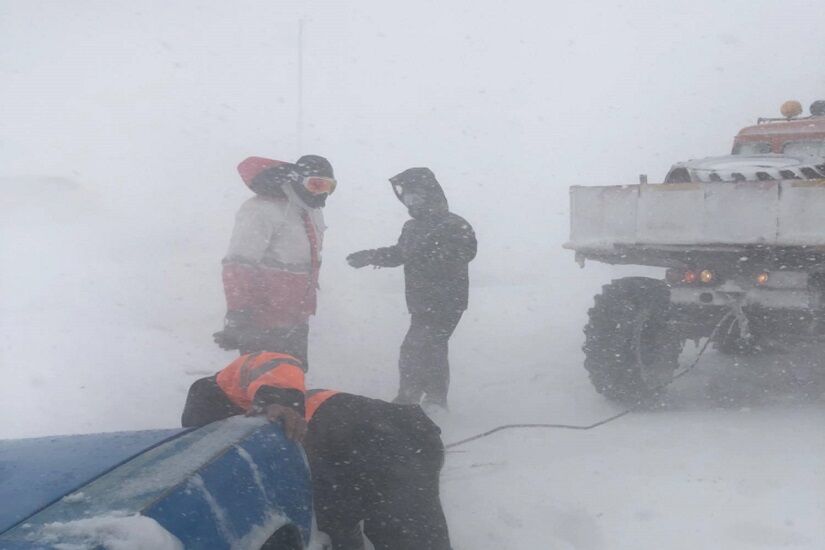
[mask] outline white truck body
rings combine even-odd
[[[643,247],[650,248],[687,246],[701,248],[718,246],[809,247],[825,247],[825,180],[785,180],[775,181],[722,182],[671,184],[648,184],[594,187],[575,186],[570,188],[571,206],[571,232],[569,242],[564,246],[585,255],[615,254],[617,247]]]

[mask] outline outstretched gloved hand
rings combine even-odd
[[[349,265],[355,268],[359,268],[364,267],[373,263],[374,255],[374,250],[363,250],[361,251],[355,252],[347,256],[346,260]]]

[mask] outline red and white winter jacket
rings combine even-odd
[[[265,329],[289,326],[305,322],[316,310],[316,296],[321,259],[321,249],[325,227],[321,208],[308,208],[290,187],[284,186],[285,198],[275,198],[257,195],[243,203],[236,216],[234,228],[228,251],[223,261],[223,280],[228,311],[246,311],[257,328]]]

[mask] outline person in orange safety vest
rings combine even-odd
[[[257,352],[240,356],[215,375],[195,381],[190,387],[181,420],[183,427],[202,426],[231,416],[243,414],[264,414],[272,421],[282,421],[287,437],[300,440],[305,430],[304,413],[304,373],[301,362],[291,355],[269,352]]]
[[[241,356],[216,375],[198,380],[190,388],[182,418],[183,427],[200,426],[238,414],[263,414],[272,422],[281,422],[287,437],[303,443],[312,475],[314,506],[318,528],[330,537],[333,550],[364,550],[364,534],[377,550],[450,550],[449,534],[439,495],[439,476],[444,460],[444,449],[439,429],[417,405],[396,404],[333,390],[306,390],[300,362],[290,355],[270,352],[260,352]]]

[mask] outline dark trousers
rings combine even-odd
[[[333,550],[363,550],[364,543],[360,525],[363,521],[363,532],[377,550],[450,550],[449,534],[439,497],[439,475],[443,462],[444,452],[439,430],[417,405],[399,405],[349,394],[337,394],[324,403],[313,416],[304,443],[313,477],[314,504],[318,528],[330,536]]]
[[[304,366],[304,371],[308,371],[308,336],[309,330],[308,321],[296,325],[285,327],[276,327],[247,336],[240,346],[240,355],[262,351],[267,351],[288,354],[300,360]]]
[[[464,311],[435,311],[433,312],[412,313],[410,327],[401,346],[399,362],[400,380],[398,397],[395,402],[404,403],[418,403],[425,394],[427,400],[446,407],[450,376],[448,354],[448,343]]]

